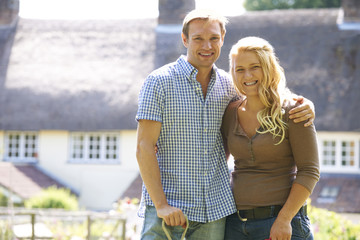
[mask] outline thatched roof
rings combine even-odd
[[[61,129],[70,130],[93,130],[136,129],[134,118],[137,108],[137,96],[144,79],[153,69],[170,61],[174,61],[185,50],[181,42],[180,33],[165,33],[157,28],[157,19],[102,21],[57,21],[20,19],[13,46],[6,81],[1,89],[0,110],[0,129],[15,130]],[[337,26],[338,9],[311,9],[309,10],[281,10],[257,12],[249,12],[237,17],[231,17],[222,53],[217,66],[228,70],[228,53],[232,45],[241,37],[252,35],[263,37],[272,43],[286,72],[289,86],[294,92],[304,95],[315,103],[317,116],[316,125],[318,130],[327,131],[359,131],[360,99],[360,31],[340,31]]]
[[[13,46],[6,81],[2,92],[0,116],[0,128],[16,130],[61,129],[70,130],[97,130],[130,129],[135,128],[135,116],[139,86],[148,73],[154,68],[155,36],[155,19],[134,21],[64,21],[30,20],[20,19]]]

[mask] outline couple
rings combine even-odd
[[[286,239],[312,239],[305,203],[319,178],[319,171],[315,129],[312,123],[314,119],[314,112],[309,106],[312,102],[295,107],[296,103],[289,95],[286,90],[284,74],[276,59],[272,46],[263,39],[252,37],[242,39],[234,45],[230,53],[230,76],[214,64],[218,58],[224,41],[226,18],[207,11],[194,10],[185,17],[181,36],[188,53],[174,62],[157,69],[148,76],[140,92],[139,99],[139,106],[136,118],[138,122],[137,143],[137,158],[142,178],[144,183],[139,215],[145,217],[141,239],[167,239],[161,227],[162,219],[169,227],[172,239],[180,239],[188,218],[189,222],[186,239],[269,239],[275,240]],[[234,156],[235,166],[230,182],[226,159],[230,153]],[[300,122],[308,120],[305,124]]]

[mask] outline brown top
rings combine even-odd
[[[304,127],[304,123],[295,123],[288,118],[288,113],[295,103],[288,103],[284,104],[284,120],[288,126],[285,139],[278,145],[274,145],[279,142],[280,137],[273,138],[271,133],[262,134],[256,133],[250,140],[239,123],[237,117],[237,111],[243,100],[234,102],[230,103],[224,115],[222,129],[224,140],[235,160],[231,183],[237,209],[242,210],[261,206],[278,205],[283,205],[287,200],[293,182],[304,185],[311,193],[320,177],[316,130],[314,126]]]

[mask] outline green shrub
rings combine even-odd
[[[328,240],[360,240],[360,224],[355,224],[341,216],[341,215],[334,212],[323,209],[310,206],[309,211],[309,216],[314,232],[314,239],[323,240],[321,239]]]
[[[0,207],[8,207],[9,205],[9,199],[5,193],[0,189]],[[18,202],[14,202],[12,203],[14,207],[22,207],[24,206],[22,200],[20,203],[20,201]]]
[[[69,189],[60,188],[56,188],[55,185],[44,190],[37,195],[25,201],[25,207],[28,208],[53,208],[69,210],[78,210],[78,201],[76,197],[72,194],[71,193]]]
[[[0,193],[0,206],[3,207],[7,207],[8,205],[8,200],[7,196],[5,196],[1,190]]]

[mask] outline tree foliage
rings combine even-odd
[[[311,8],[339,8],[340,6],[340,0],[245,0],[244,5],[245,9],[248,11],[266,10],[279,9],[288,9]]]

